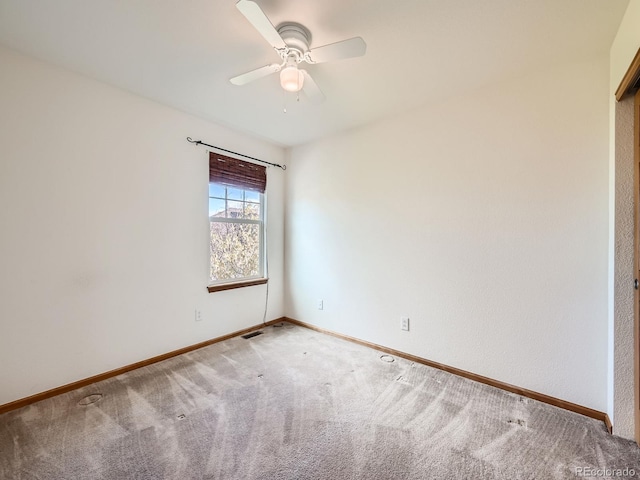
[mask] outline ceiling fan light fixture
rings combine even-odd
[[[295,66],[287,66],[281,70],[280,75],[280,82],[283,89],[290,92],[296,92],[300,91],[303,87],[304,79],[303,73]]]

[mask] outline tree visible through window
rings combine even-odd
[[[264,210],[264,193],[266,186],[266,168],[229,157],[210,153],[209,203],[210,239],[210,284],[216,284],[263,278]]]

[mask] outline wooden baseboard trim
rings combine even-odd
[[[142,367],[146,366],[189,352],[242,335],[261,328],[285,321],[285,316],[274,320],[237,331],[226,335],[185,347],[141,361],[71,383],[1,405],[0,406],[0,414],[2,414],[61,394],[84,387]]]
[[[611,421],[607,413],[603,413],[604,417],[604,420],[603,420],[610,434],[613,434],[613,426]]]
[[[613,428],[609,416],[605,413],[553,397],[509,384],[460,369],[426,359],[356,338],[321,328],[311,324],[287,317],[282,317],[277,319],[196,344],[192,345],[103,373],[4,404],[0,406],[0,415],[7,412],[74,390],[81,388],[118,375],[220,342],[248,333],[266,326],[270,326],[284,321],[368,347],[386,353],[451,373],[462,377],[498,388],[602,421],[609,432],[613,434]]]
[[[547,395],[509,384],[460,369],[426,359],[356,338],[321,328],[311,324],[297,320],[288,317],[284,317],[284,321],[316,331],[333,336],[377,350],[392,355],[441,370],[475,381],[548,404],[592,418],[602,421],[605,425],[608,431],[612,434],[612,424],[607,414],[596,410]]]

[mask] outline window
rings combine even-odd
[[[264,191],[266,187],[266,171],[264,167],[221,155],[210,153],[209,205],[210,237],[210,286],[232,283],[239,286],[251,285],[267,281],[255,281],[264,277]],[[222,288],[217,289],[210,287],[209,291],[215,291]]]

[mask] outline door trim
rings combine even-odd
[[[637,87],[640,80],[640,49],[639,49],[619,85],[615,93],[616,100],[619,101],[635,87]]]

